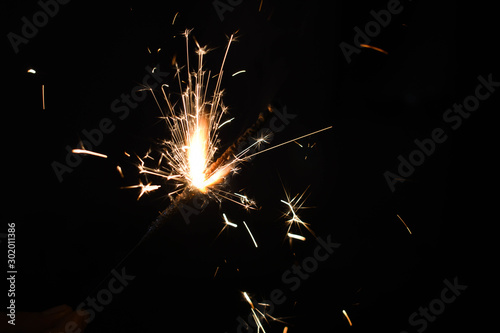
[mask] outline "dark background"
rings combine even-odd
[[[240,292],[246,291],[259,303],[277,288],[284,291],[288,301],[274,309],[273,316],[283,318],[291,332],[366,332],[375,330],[416,332],[408,323],[408,316],[440,295],[444,278],[469,286],[428,328],[428,332],[450,331],[469,323],[476,330],[489,321],[495,283],[491,282],[496,216],[489,214],[495,204],[496,155],[494,114],[498,91],[454,132],[441,120],[445,110],[474,92],[478,75],[500,77],[493,65],[498,28],[488,8],[461,8],[452,1],[428,2],[424,1],[402,2],[404,9],[370,44],[388,51],[388,55],[366,48],[348,65],[338,45],[343,41],[352,44],[355,26],[362,28],[371,19],[370,10],[386,9],[387,1],[353,2],[286,1],[266,0],[245,0],[220,20],[210,1],[123,1],[114,5],[74,1],[60,7],[59,12],[16,54],[5,36],[3,65],[4,79],[2,161],[4,193],[2,222],[16,222],[18,311],[39,311],[63,303],[76,307],[137,242],[156,215],[168,205],[168,185],[137,200],[138,191],[119,188],[139,183],[135,159],[124,156],[123,151],[144,155],[159,140],[168,136],[151,95],[121,121],[109,108],[112,102],[141,82],[148,66],[171,72],[165,83],[175,84],[170,61],[175,54],[181,66],[185,60],[185,44],[179,33],[191,27],[197,42],[215,49],[206,57],[206,67],[218,71],[228,35],[238,30],[239,41],[230,49],[224,76],[225,102],[234,121],[221,134],[223,148],[229,145],[256,117],[268,102],[297,116],[283,131],[275,134],[272,145],[333,124],[333,129],[290,145],[265,153],[242,165],[241,173],[232,177],[227,189],[234,192],[242,190],[263,208],[249,213],[231,202],[212,203],[187,225],[180,215],[129,257],[124,266],[136,277],[88,327],[85,332],[154,332],[182,327],[183,331],[236,332],[238,315],[246,319],[251,311]],[[293,196],[309,187],[309,196],[301,216],[321,239],[331,238],[342,246],[293,292],[281,279],[283,272],[311,255],[317,244],[306,230],[306,242],[286,240],[284,193],[281,181]],[[102,118],[110,118],[117,127],[94,150],[109,155],[108,159],[88,157],[59,183],[50,165],[54,161],[65,162],[66,146],[77,147],[83,129],[96,128]],[[448,139],[392,194],[382,174],[386,171],[397,172],[398,155],[407,156],[415,147],[413,140],[427,138],[436,126],[445,129]],[[8,2],[3,6],[4,36],[11,32],[20,33],[22,16],[30,17],[41,8],[34,2]],[[227,229],[220,235],[223,212],[240,227]],[[241,221],[246,220],[260,246],[255,249]],[[284,323],[265,324],[266,332],[283,332]],[[41,109],[41,84],[45,84],[46,110]],[[412,231],[411,236],[395,214],[400,214]],[[354,325],[350,328],[341,310],[348,313]],[[121,165],[126,177],[120,178],[115,165]],[[234,77],[230,74],[243,69],[248,72]],[[30,67],[36,69],[36,75],[26,73]]]

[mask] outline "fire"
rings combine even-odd
[[[189,173],[190,183],[204,193],[207,191],[206,187],[207,185],[205,181],[205,171],[208,163],[207,160],[209,135],[208,134],[208,128],[204,117],[200,117],[198,124],[194,130],[190,139],[187,156],[189,168]]]

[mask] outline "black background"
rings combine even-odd
[[[493,65],[498,29],[488,8],[462,8],[452,1],[428,2],[424,1],[402,2],[404,9],[370,43],[387,51],[388,55],[365,48],[348,65],[338,45],[343,41],[353,44],[354,26],[362,27],[371,20],[370,11],[384,9],[388,1],[352,2],[286,1],[264,0],[260,12],[258,0],[245,0],[220,20],[211,1],[122,1],[116,5],[71,1],[15,54],[8,40],[4,38],[2,125],[3,223],[15,222],[18,272],[16,303],[19,311],[39,311],[63,303],[76,307],[123,256],[135,245],[157,214],[168,205],[167,186],[137,200],[138,191],[119,189],[139,182],[135,159],[126,157],[123,151],[143,155],[159,140],[168,136],[151,95],[121,121],[109,108],[112,102],[141,82],[147,65],[172,73],[165,81],[175,85],[170,61],[175,53],[180,64],[185,60],[184,29],[191,28],[197,41],[214,49],[207,57],[206,68],[218,70],[228,35],[238,30],[239,41],[231,47],[224,71],[225,102],[234,121],[220,134],[225,147],[250,125],[268,102],[297,116],[273,138],[273,145],[333,124],[333,129],[290,145],[262,154],[245,164],[226,186],[233,192],[242,190],[263,208],[249,213],[231,202],[212,203],[187,225],[179,215],[148,243],[133,253],[124,266],[135,278],[89,325],[85,332],[151,332],[171,330],[237,332],[237,317],[247,318],[251,310],[240,292],[247,291],[257,302],[267,298],[275,288],[285,291],[287,301],[275,309],[272,316],[284,318],[290,332],[415,331],[408,323],[408,316],[440,295],[444,278],[469,286],[425,331],[450,331],[469,323],[476,330],[489,321],[495,283],[490,282],[494,251],[495,216],[488,213],[495,207],[496,150],[495,93],[454,132],[442,119],[443,112],[474,92],[478,75],[500,79]],[[306,230],[306,242],[286,240],[282,183],[294,195],[309,187],[306,205],[314,207],[300,214],[322,240],[329,236],[342,246],[293,292],[282,280],[283,272],[311,255],[317,243]],[[54,161],[65,162],[67,145],[77,147],[83,129],[96,128],[102,118],[110,118],[116,127],[94,150],[109,155],[108,159],[88,157],[59,183],[50,164]],[[444,128],[448,139],[392,194],[383,176],[384,171],[397,172],[398,155],[407,156],[415,147],[413,140],[427,138],[436,127]],[[41,8],[34,2],[7,2],[4,9],[4,36],[11,32],[20,33],[23,15],[29,18]],[[227,229],[220,235],[223,211],[240,227]],[[260,246],[255,249],[241,221],[246,220]],[[266,332],[283,332],[284,323],[265,324]],[[45,85],[46,110],[41,109],[41,84]],[[400,214],[412,231],[411,236],[395,214]],[[350,328],[341,310],[348,313],[354,325]],[[120,178],[115,165],[123,167],[125,178]],[[243,69],[248,72],[232,77],[232,73]],[[35,75],[26,72],[30,67],[37,70]]]

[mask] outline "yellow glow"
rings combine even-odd
[[[198,125],[195,129],[189,144],[188,156],[189,172],[191,180],[191,184],[196,187],[202,192],[206,192],[205,175],[204,171],[207,165],[207,145],[209,140],[206,122],[201,118]]]

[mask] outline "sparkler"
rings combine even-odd
[[[189,36],[192,30],[186,30],[183,34],[186,44],[187,61],[186,65],[187,79],[181,80],[181,69],[175,61],[176,74],[181,92],[180,100],[176,103],[171,102],[166,90],[169,86],[164,84],[160,87],[167,107],[165,113],[154,91],[150,89],[157,105],[161,112],[167,128],[171,135],[170,139],[162,142],[162,148],[155,166],[149,166],[150,160],[154,160],[149,151],[143,158],[139,158],[138,173],[146,176],[154,176],[167,181],[175,187],[168,195],[172,201],[149,226],[145,234],[132,249],[115,267],[119,267],[135,250],[161,228],[178,211],[179,207],[200,193],[220,201],[226,199],[242,206],[246,209],[255,209],[255,202],[244,195],[223,190],[222,185],[228,175],[237,172],[239,164],[259,154],[331,128],[331,126],[293,139],[255,153],[249,154],[253,147],[257,148],[267,141],[265,136],[257,139],[243,150],[237,151],[251,137],[255,135],[273,111],[271,106],[260,113],[255,123],[250,127],[216,159],[219,149],[219,129],[234,119],[223,120],[227,110],[222,101],[223,90],[221,86],[224,70],[224,65],[231,45],[235,38],[234,33],[229,38],[218,74],[212,76],[211,72],[203,69],[203,61],[208,47],[201,47],[196,40],[198,60],[197,70],[191,71],[189,56]],[[308,227],[294,212],[302,208],[302,195],[283,201],[288,205],[293,216],[288,222],[290,226],[295,223]],[[142,181],[137,185],[127,186],[123,188],[140,188],[139,198],[149,192],[156,190],[163,186],[148,181],[145,185]],[[245,293],[247,299],[252,307],[252,312],[259,330],[265,331],[256,312],[265,317],[259,310],[255,308]],[[106,157],[106,155],[81,149],[72,152]],[[247,224],[243,222],[255,246],[259,247]],[[226,226],[238,227],[223,214]],[[213,78],[217,78],[212,93],[209,93]],[[304,240],[303,236],[288,233],[289,236]],[[98,286],[107,279],[108,275]],[[121,167],[117,170],[121,174]]]

